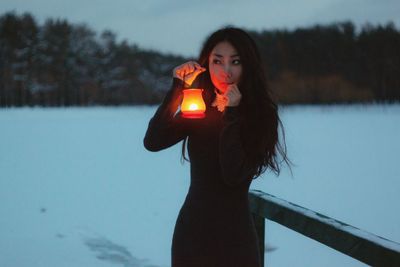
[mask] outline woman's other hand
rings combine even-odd
[[[226,97],[227,101],[226,107],[227,106],[232,106],[230,107],[238,106],[240,103],[242,96],[236,84],[232,84],[228,86],[227,90],[224,95]]]
[[[185,63],[174,68],[173,73],[173,77],[177,78],[183,81],[189,86],[191,85],[198,75],[207,70],[198,63],[194,61],[190,61]]]

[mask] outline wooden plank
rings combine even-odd
[[[258,238],[259,252],[260,253],[261,267],[264,267],[264,263],[265,245],[265,218],[253,213],[253,218],[257,234]]]
[[[249,193],[249,201],[252,212],[270,220],[274,221],[295,231],[326,245],[366,264],[374,266],[400,266],[400,244],[367,232],[352,226],[299,206],[258,190],[251,190]]]

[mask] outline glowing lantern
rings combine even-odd
[[[181,106],[182,117],[187,118],[191,118],[196,119],[203,118],[205,117],[205,113],[206,107],[204,101],[202,97],[202,93],[203,89],[185,89],[181,92],[183,92],[183,100]]]

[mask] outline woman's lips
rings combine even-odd
[[[234,84],[233,82],[223,82],[220,84],[227,86]]]
[[[219,82],[219,89],[223,91],[226,91],[229,86],[235,83],[233,82],[221,82],[223,81]]]

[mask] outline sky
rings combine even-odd
[[[234,0],[210,0],[194,1],[172,0],[148,0],[144,1],[130,0],[98,0],[94,1],[84,0],[1,0],[0,5],[0,15],[10,10],[18,13],[29,12],[35,16],[39,23],[43,23],[46,18],[64,18],[73,23],[84,23],[99,33],[108,29],[116,33],[119,41],[125,40],[142,48],[153,49],[166,53],[172,53],[192,57],[197,55],[203,42],[209,34],[221,27],[231,25],[251,30],[292,29],[299,27],[306,27],[317,24],[326,24],[350,20],[360,27],[367,22],[374,24],[385,24],[391,21],[400,29],[400,1],[396,0],[282,0],[278,1],[264,0],[248,0],[244,1]]]

